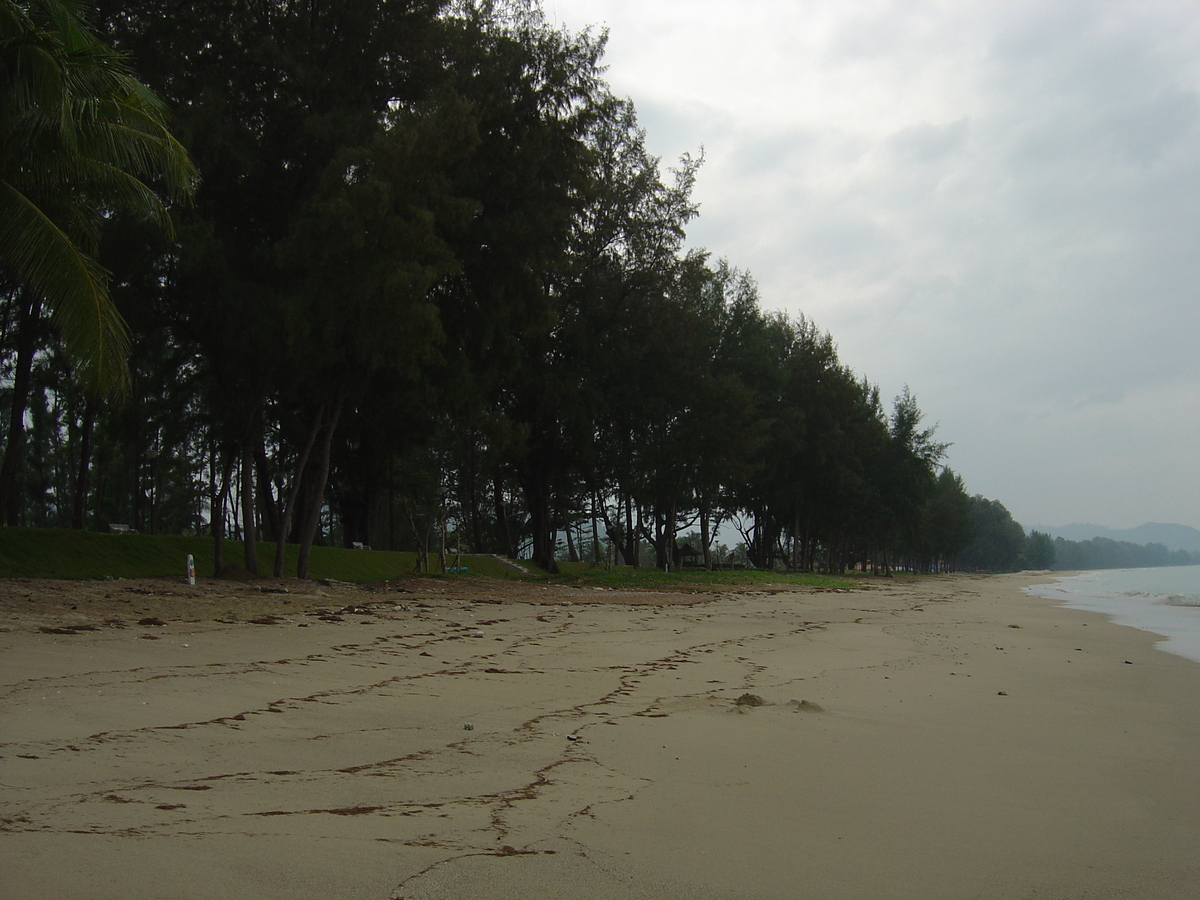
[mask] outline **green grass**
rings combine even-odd
[[[57,529],[0,528],[0,577],[87,579],[185,576],[187,555],[193,555],[198,577],[211,577],[213,569],[213,542],[211,538],[130,534],[118,535]],[[315,546],[310,561],[310,577],[360,583],[388,581],[415,571],[416,554],[408,552],[351,550]],[[460,561],[470,574],[502,578],[520,577],[491,556],[469,556]],[[223,549],[229,578],[245,577],[242,542],[226,540]],[[273,572],[275,544],[262,542],[256,547],[260,574]],[[287,576],[295,576],[298,546],[288,545],[284,571]]]
[[[117,535],[56,529],[0,528],[0,577],[52,578],[82,580],[116,577],[184,577],[187,555],[193,555],[198,577],[211,577],[213,569],[213,543],[211,538],[130,534]],[[856,586],[865,576],[830,576],[747,570],[707,572],[699,568],[671,574],[652,567],[615,566],[609,569],[584,563],[560,563],[561,573],[553,577],[539,572],[527,561],[521,564],[535,574],[521,576],[496,559],[482,554],[461,557],[467,575],[552,583],[580,584],[622,589],[673,590],[722,586],[785,585],[846,588]],[[315,546],[310,561],[310,577],[357,583],[379,583],[415,573],[416,554],[409,552],[352,550]],[[228,579],[245,578],[242,542],[228,540],[223,544]],[[257,547],[260,574],[273,571],[275,544],[260,542]],[[295,577],[298,546],[288,545],[284,575]],[[456,578],[458,573],[430,577]]]
[[[854,587],[866,576],[838,576],[807,574],[796,574],[750,569],[711,571],[689,568],[677,573],[670,573],[651,567],[614,566],[609,569],[586,563],[560,563],[560,575],[551,577],[550,581],[572,583],[581,582],[601,587],[658,589],[665,590],[701,586],[789,585],[817,587]]]

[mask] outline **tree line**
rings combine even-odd
[[[684,243],[702,151],[665,168],[649,153],[633,102],[614,95],[602,75],[605,33],[552,26],[536,2],[521,0],[99,0],[0,0],[0,52],[4,69],[0,257],[5,452],[0,474],[0,511],[7,525],[211,534],[218,573],[228,567],[221,541],[244,538],[243,568],[257,573],[257,541],[276,542],[275,575],[283,575],[284,543],[300,543],[300,578],[315,541],[415,550],[424,561],[447,548],[525,557],[554,572],[559,555],[640,564],[646,548],[659,568],[683,562],[679,534],[695,533],[694,559],[711,568],[716,534],[737,531],[749,565],[804,570],[952,568],[976,542],[976,507],[908,388],[886,405],[877,386],[839,361],[835,341],[808,319],[765,310],[751,274]],[[75,259],[76,281],[57,284],[48,251]],[[17,207],[35,209],[42,233],[10,216]]]
[[[1200,565],[1200,554],[1180,549],[1173,550],[1158,542],[1143,545],[1101,537],[1097,537],[1083,541],[1071,541],[1057,536],[1054,540],[1055,560],[1053,568],[1060,570],[1073,570]]]
[[[1011,515],[1002,503],[975,495],[969,501],[972,542],[956,559],[961,568],[972,571],[1005,572],[1048,569],[1062,571],[1190,565],[1200,564],[1200,555],[1183,550],[1171,550],[1161,543],[1139,544],[1102,537],[1081,541],[1073,541],[1034,530],[1027,532]]]

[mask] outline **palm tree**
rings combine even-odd
[[[107,293],[106,274],[93,256],[103,219],[117,211],[150,217],[169,232],[172,225],[165,204],[151,185],[160,186],[169,196],[186,197],[193,191],[198,177],[184,149],[167,129],[165,106],[132,75],[125,56],[99,41],[88,29],[81,0],[0,0],[0,270],[8,284],[19,286],[29,304],[45,303],[82,383],[95,394],[122,389],[126,383],[127,330]]]
[[[18,473],[24,453],[24,421],[36,328],[46,307],[81,383],[93,396],[123,391],[127,384],[127,328],[107,293],[107,274],[94,257],[103,220],[117,212],[147,216],[171,232],[169,212],[152,185],[175,197],[190,197],[198,176],[182,145],[168,132],[164,104],[132,75],[124,55],[105,45],[88,30],[81,0],[0,0],[0,291],[16,304],[17,342],[11,413],[0,473],[0,514],[9,526],[19,521]]]

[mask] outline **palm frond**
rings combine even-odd
[[[31,201],[6,181],[0,180],[0,259],[12,277],[38,291],[46,302],[82,383],[95,393],[123,389],[128,377],[125,362],[128,340],[128,331],[108,296],[105,271],[73,241]]]
[[[185,199],[194,193],[199,177],[187,154],[168,129],[166,108],[160,99],[133,75],[126,56],[98,40],[89,29],[83,0],[0,0],[0,269],[7,278],[34,288],[46,301],[81,380],[93,390],[121,389],[128,378],[124,361],[129,334],[107,293],[105,271],[85,249],[95,246],[105,217],[116,209],[148,217],[170,233],[172,221],[165,203],[153,186],[160,185],[172,198]]]

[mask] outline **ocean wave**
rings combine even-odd
[[[1181,595],[1173,595],[1165,597],[1162,602],[1170,606],[1185,607],[1200,607],[1200,595],[1190,594],[1183,594]]]

